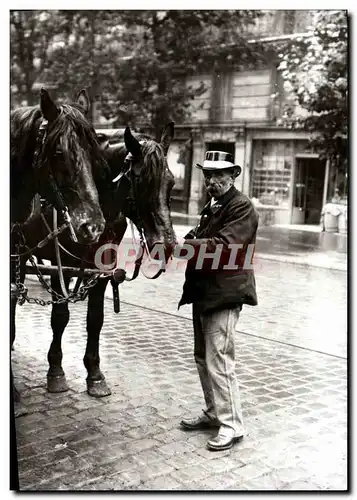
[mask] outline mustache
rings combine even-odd
[[[209,186],[220,186],[223,184],[219,181],[206,181],[206,185]]]

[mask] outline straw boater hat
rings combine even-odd
[[[237,173],[237,176],[239,176],[241,172],[241,166],[234,164],[233,159],[233,155],[229,153],[220,151],[207,151],[203,165],[197,163],[196,167],[202,170],[220,170],[230,168],[235,169]]]

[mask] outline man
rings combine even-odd
[[[234,164],[232,154],[218,151],[208,151],[203,166],[196,164],[202,170],[207,191],[211,198],[201,213],[201,218],[197,227],[189,232],[185,238],[186,249],[190,245],[194,251],[194,256],[188,260],[182,298],[179,305],[193,303],[194,355],[207,408],[196,418],[182,420],[181,425],[186,430],[218,428],[218,435],[206,443],[209,450],[223,450],[231,448],[234,442],[243,438],[244,430],[239,391],[235,376],[235,328],[243,304],[257,305],[255,282],[251,261],[254,251],[258,221],[258,215],[250,199],[234,188],[234,180],[241,172],[241,167]]]

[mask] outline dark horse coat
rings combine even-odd
[[[257,299],[254,274],[251,263],[251,259],[254,249],[258,224],[258,215],[250,199],[232,186],[226,194],[222,197],[211,207],[210,202],[206,205],[201,213],[201,218],[197,227],[186,235],[186,245],[191,245],[194,249],[194,256],[190,258],[187,265],[182,297],[179,303],[179,307],[184,304],[195,303],[204,311],[213,310],[229,307],[234,307],[240,304],[257,305]],[[213,253],[221,249],[218,260],[214,261],[211,256],[202,260],[203,253],[199,254],[201,246],[206,244],[206,253]],[[241,245],[235,256],[228,245]],[[200,261],[204,265],[198,265]]]

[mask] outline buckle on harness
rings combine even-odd
[[[71,222],[71,219],[67,207],[66,207],[62,210],[62,214],[66,224],[68,227],[70,231],[71,235],[72,238],[75,243],[78,243],[78,239],[77,238]]]

